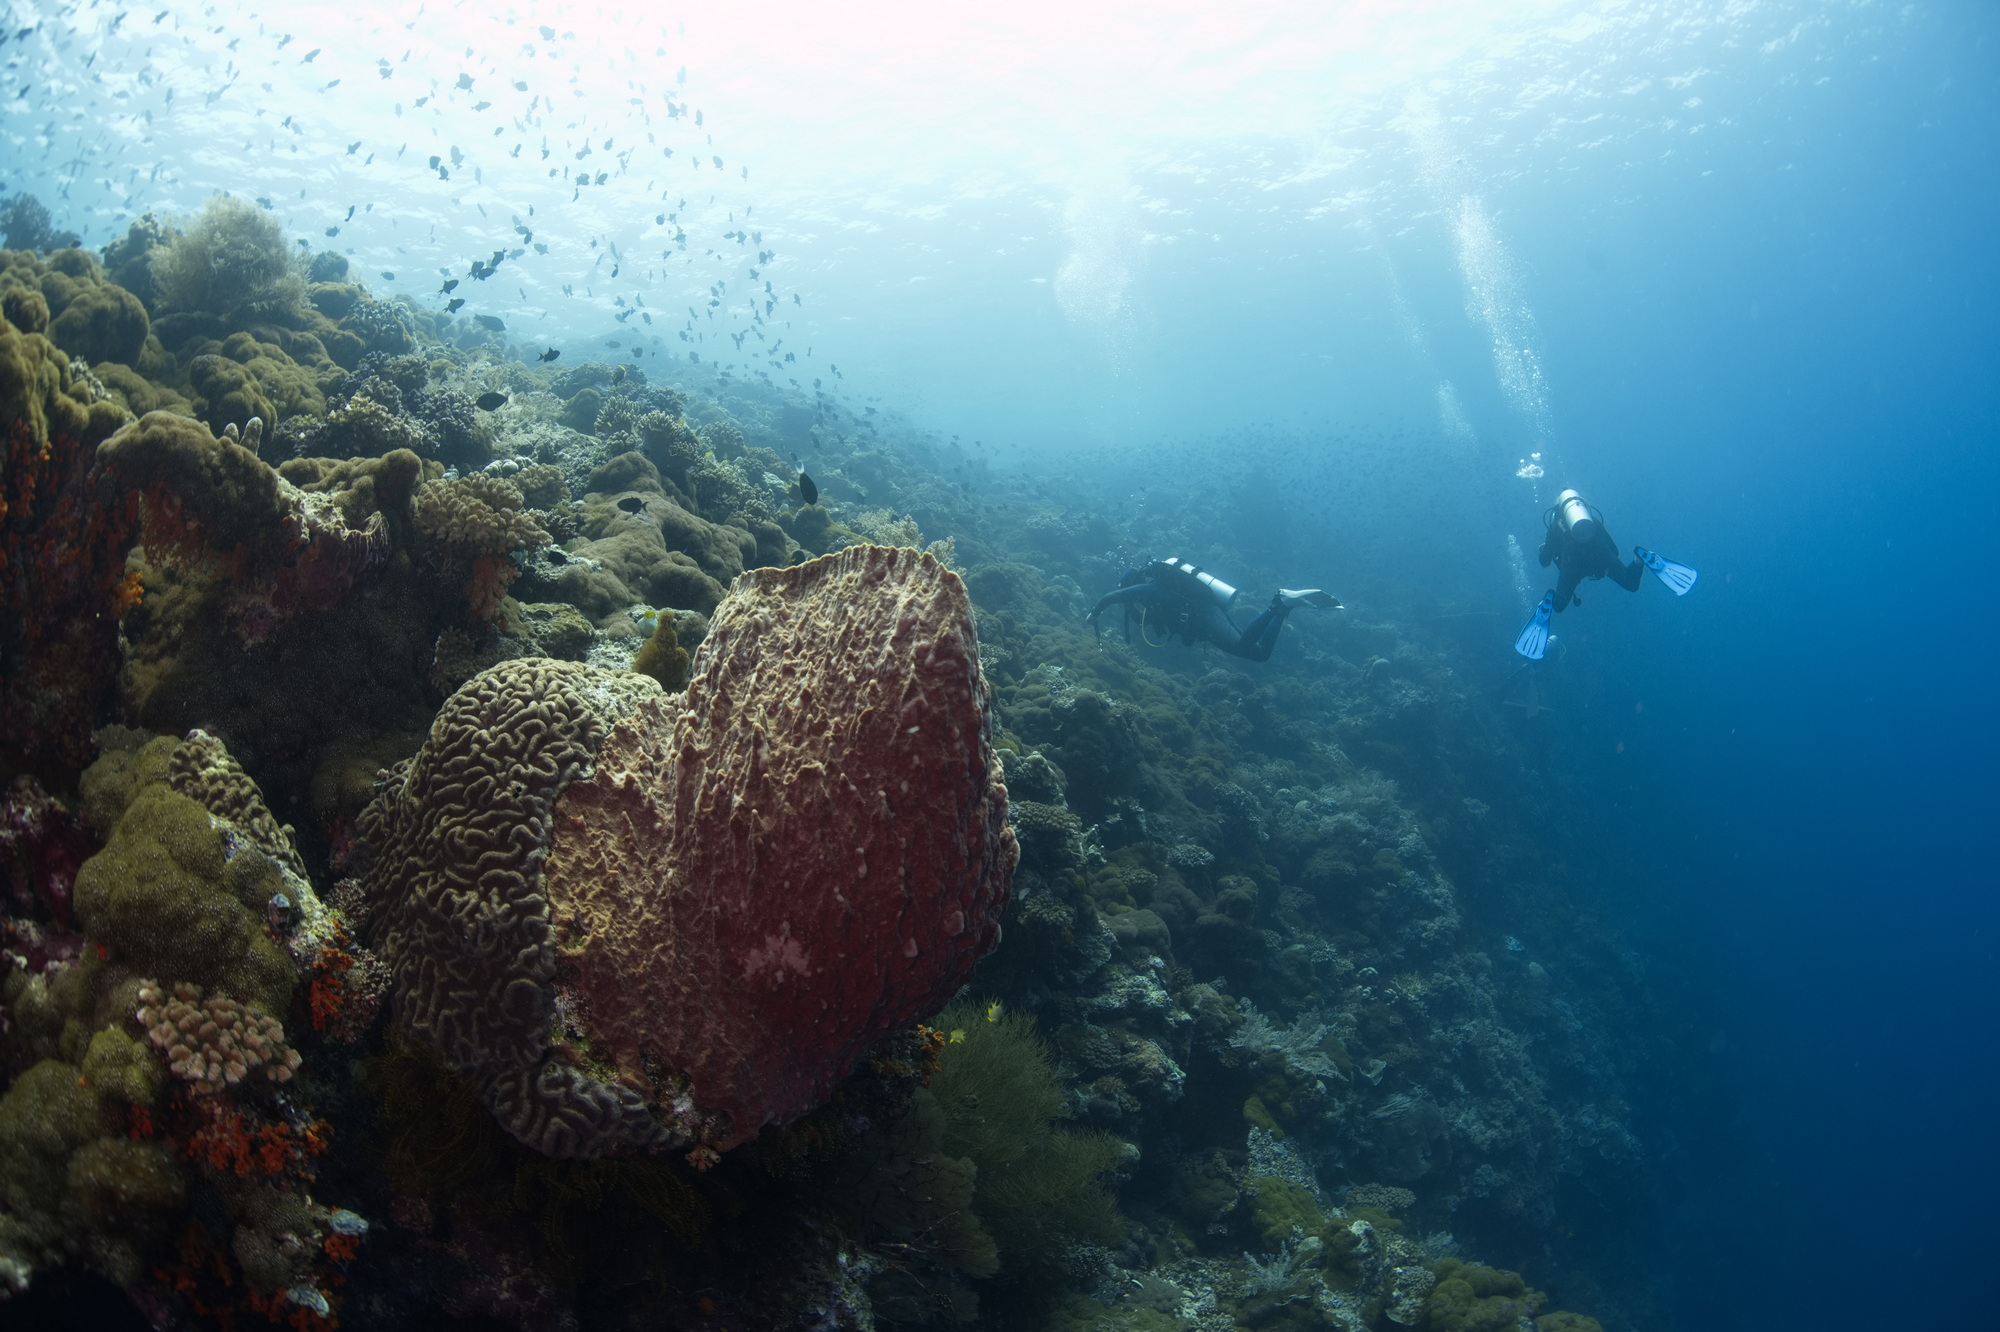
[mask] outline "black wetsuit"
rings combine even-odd
[[[1572,602],[1578,584],[1585,578],[1609,578],[1628,591],[1636,592],[1639,588],[1645,566],[1636,558],[1628,564],[1621,559],[1619,550],[1601,519],[1591,523],[1591,538],[1578,542],[1553,511],[1548,519],[1539,558],[1542,568],[1554,562],[1561,573],[1554,593],[1554,611],[1561,612]]]
[[[1087,617],[1095,629],[1099,617],[1111,607],[1123,605],[1128,641],[1133,620],[1139,621],[1142,637],[1149,628],[1164,635],[1157,647],[1176,635],[1189,645],[1204,641],[1230,654],[1258,663],[1269,659],[1291,606],[1278,597],[1240,632],[1222,608],[1198,583],[1166,565],[1127,573],[1120,588],[1102,598]]]

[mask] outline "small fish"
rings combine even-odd
[[[1002,1001],[996,999],[989,1002],[985,1009],[986,1020],[990,1023],[996,1023],[1003,1014],[1004,1009]]]
[[[509,399],[507,394],[496,391],[491,391],[479,396],[475,401],[475,405],[481,410],[490,412],[495,411],[506,404]]]
[[[446,305],[446,313],[450,314],[454,313],[463,306],[466,302],[465,298],[454,298]]]
[[[485,328],[494,331],[504,331],[506,326],[503,318],[484,314],[474,315],[475,321]]]
[[[548,349],[537,358],[539,362],[551,362],[557,359],[561,354],[558,349]]]
[[[454,290],[459,284],[459,279],[454,278],[444,282],[440,289],[440,294],[448,294]]]
[[[395,280],[395,272],[383,270],[381,274],[382,279],[386,281],[391,281]]]
[[[963,1043],[966,1037],[966,1032],[962,1029],[954,1029],[949,1033],[948,1044],[959,1044]]]
[[[637,514],[645,509],[645,501],[637,496],[628,496],[617,501],[617,507],[626,513]]]
[[[621,364],[616,368],[611,383],[614,386],[622,384],[627,376],[627,367]]]
[[[817,505],[819,494],[817,485],[807,473],[800,471],[798,478],[798,487],[801,495],[807,505]]]

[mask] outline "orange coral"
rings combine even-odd
[[[471,575],[464,592],[474,619],[489,620],[498,615],[508,588],[519,572],[511,560],[502,556],[482,556],[472,562]]]
[[[338,1019],[346,1002],[346,973],[354,967],[356,958],[343,947],[349,940],[344,928],[337,926],[333,941],[322,946],[312,965],[308,996],[312,1025],[315,1031],[325,1031],[329,1025]]]
[[[238,1108],[217,1105],[207,1111],[204,1121],[189,1136],[183,1149],[184,1155],[221,1173],[275,1175],[325,1152],[331,1132],[324,1121],[311,1121],[297,1130],[284,1123],[255,1123]]]

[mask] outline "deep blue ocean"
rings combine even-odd
[[[1649,1184],[1610,1201],[1565,1197],[1582,1266],[1643,1267],[1664,1299],[1652,1329],[1989,1328],[2000,1167],[2000,695],[2000,9],[1972,0],[1260,5],[1225,17],[1194,7],[730,6],[345,7],[341,15],[175,3],[162,10],[14,2],[0,59],[0,192],[28,191],[96,248],[144,212],[188,212],[217,190],[263,201],[290,233],[345,253],[373,290],[436,307],[438,275],[535,234],[479,296],[527,344],[564,347],[564,364],[639,352],[656,383],[720,366],[893,422],[998,514],[1053,500],[1143,529],[1149,511],[1209,517],[1208,547],[1183,553],[1245,583],[1328,587],[1359,613],[1446,636],[1466,687],[1489,695],[1541,775],[1545,852],[1652,1000],[1626,1083]],[[1510,645],[1548,578],[1534,563],[1544,511],[1571,485],[1603,510],[1611,533],[1699,569],[1690,595],[1586,582],[1545,662],[1523,663]],[[1295,678],[1327,633],[1303,613],[1268,673]],[[746,350],[742,294],[785,304]]]

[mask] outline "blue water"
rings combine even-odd
[[[685,83],[637,37],[586,102],[591,134],[669,132],[619,103],[637,80],[710,109],[703,132],[730,170],[690,172],[696,255],[648,303],[675,311],[735,264],[699,255],[748,216],[781,255],[766,267],[813,357],[793,371],[991,460],[995,474],[1138,513],[1151,490],[1183,497],[1218,477],[1253,488],[1248,510],[1218,511],[1218,542],[1397,616],[1423,595],[1493,626],[1481,687],[1505,682],[1523,602],[1505,538],[1532,555],[1554,490],[1576,484],[1607,512],[1612,532],[1700,568],[1690,597],[1588,584],[1544,676],[1555,719],[1528,734],[1564,774],[1564,858],[1594,857],[1601,912],[1622,930],[1667,1022],[1635,1087],[1637,1129],[1653,1160],[1652,1213],[1627,1217],[1621,1255],[1660,1274],[1679,1328],[1989,1327],[2000,1080],[2000,843],[1994,556],[2000,526],[2000,13],[1981,3],[1530,7],[1499,29],[1525,39],[1301,110],[1222,96],[1163,126],[1064,127],[1030,96],[1027,129],[992,146],[912,123],[869,155],[868,69],[831,83],[823,124],[760,115],[752,72],[722,62],[782,39],[783,16],[736,27]],[[193,12],[107,34],[113,10],[14,8],[11,79],[38,86],[6,107],[0,174],[101,246],[143,208],[190,209],[215,188],[270,196],[290,231],[317,239],[354,202],[378,205],[343,227],[358,269],[398,272],[381,286],[429,297],[432,270],[494,247],[529,206],[553,253],[520,261],[512,328],[546,342],[623,337],[604,278],[578,298],[602,239],[657,250],[660,190],[624,177],[576,202],[450,96],[455,32],[414,12],[343,21],[307,74],[270,36],[312,21],[220,13],[241,53]],[[152,59],[193,87],[173,111],[150,82],[120,102],[81,61],[96,48],[126,74]],[[371,85],[377,49],[426,42],[436,62]],[[542,67],[477,33],[479,78]],[[421,160],[462,143],[473,153],[456,183],[433,179]],[[723,21],[694,9],[660,23],[662,52],[683,35]],[[446,119],[381,105],[432,88]],[[544,7],[517,21],[584,24],[590,9]],[[157,130],[129,123],[139,100],[159,109]],[[686,353],[663,319],[655,356]],[[1612,26],[1556,40],[1581,15]],[[359,133],[380,166],[340,152]],[[1306,98],[1310,71],[1272,96]],[[292,151],[280,115],[308,126]],[[1545,477],[1516,476],[1539,450]]]

